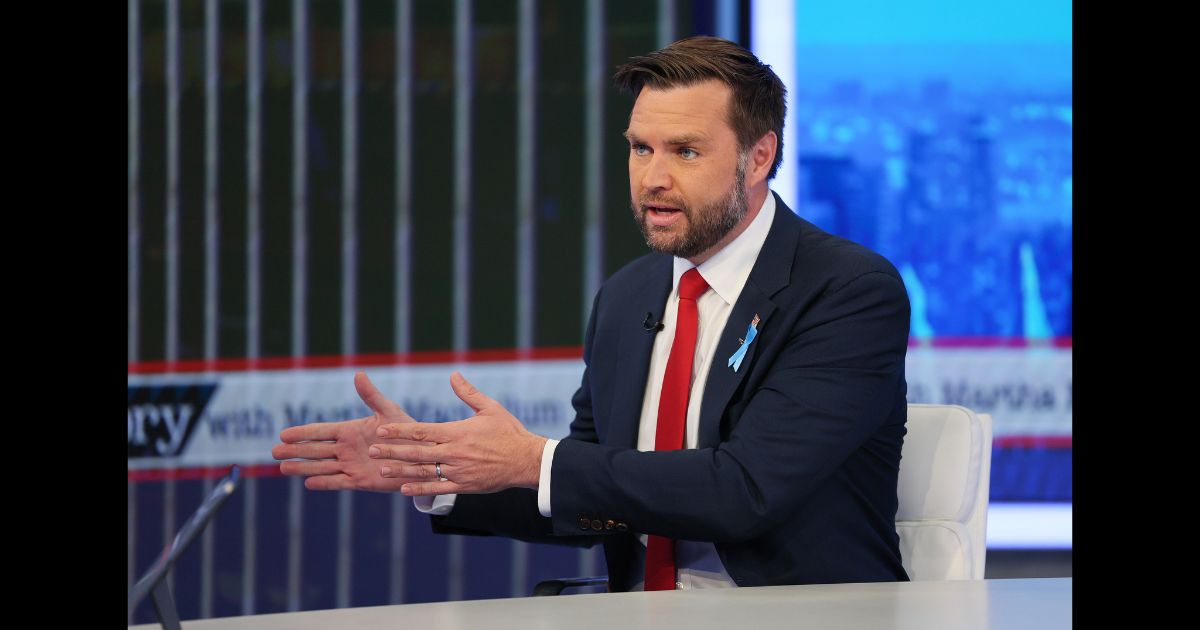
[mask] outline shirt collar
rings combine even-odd
[[[774,217],[776,206],[773,193],[768,189],[768,194],[756,217],[743,233],[700,265],[699,272],[713,290],[722,300],[731,305],[736,303],[765,241]],[[672,293],[676,291],[681,277],[685,272],[696,266],[684,258],[674,257]]]

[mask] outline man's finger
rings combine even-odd
[[[368,455],[374,459],[386,459],[412,463],[420,463],[443,462],[445,455],[445,448],[440,445],[431,446],[417,445],[401,445],[373,444],[368,450]]]
[[[357,371],[354,377],[354,384],[359,396],[366,405],[376,412],[384,416],[407,415],[400,406],[386,397],[370,380],[364,371]]]
[[[454,435],[456,422],[444,423],[412,422],[414,423],[403,422],[405,423],[392,423],[380,425],[376,432],[377,437],[383,438],[402,439],[416,442],[443,443],[449,441]]]
[[[306,478],[304,484],[307,489],[312,490],[333,490],[356,489],[357,487],[352,478],[344,474],[339,474],[335,475],[327,475],[315,476]]]
[[[285,475],[294,476],[302,476],[333,475],[342,473],[342,463],[332,460],[318,460],[316,461],[284,461],[280,463],[280,472]]]
[[[272,448],[272,454],[275,459],[292,459],[296,458],[313,459],[329,459],[335,457],[335,444],[328,442],[304,442],[296,444],[278,444]]]
[[[417,482],[405,483],[401,488],[402,494],[406,496],[427,496],[445,494],[451,494],[465,492],[466,488],[453,481],[435,481],[431,482]]]
[[[460,373],[456,371],[451,374],[451,381],[452,389],[459,398],[476,412],[480,412],[487,407],[495,406],[496,402],[481,392]]]
[[[399,478],[408,479],[414,481],[428,481],[437,479],[435,464],[419,464],[399,463],[399,462],[382,466],[380,473],[382,477],[393,479]]]
[[[316,423],[294,426],[283,430],[280,434],[281,441],[287,443],[293,443],[318,440],[336,440],[339,429],[340,421],[330,423]]]

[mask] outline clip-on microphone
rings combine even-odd
[[[643,322],[643,326],[646,331],[656,333],[664,329],[664,324],[660,321],[654,323],[652,313],[647,312],[645,319]]]

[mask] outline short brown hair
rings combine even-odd
[[[775,177],[783,154],[783,129],[786,111],[786,88],[775,73],[752,53],[732,41],[710,36],[695,36],[676,41],[666,47],[643,56],[633,57],[615,73],[614,78],[617,87],[637,97],[644,86],[660,89],[688,86],[715,78],[730,87],[732,92],[729,110],[729,124],[737,136],[740,149],[745,152],[768,131],[774,131],[778,139],[774,160],[767,179]]]

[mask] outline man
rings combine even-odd
[[[801,220],[767,188],[782,158],[785,87],[769,68],[735,43],[695,36],[631,61],[617,72],[616,83],[636,96],[628,128],[630,189],[634,217],[653,252],[628,264],[600,287],[586,333],[582,384],[572,401],[577,413],[566,440],[549,440],[526,431],[519,421],[455,372],[450,385],[477,416],[456,423],[417,424],[358,373],[355,386],[376,415],[345,423],[285,429],[276,458],[308,458],[281,464],[284,474],[303,474],[310,489],[357,488],[395,491],[414,496],[438,532],[505,535],[529,541],[604,545],[611,591],[904,580],[895,527],[897,476],[906,418],[905,358],[910,305],[895,267],[877,254]]]

